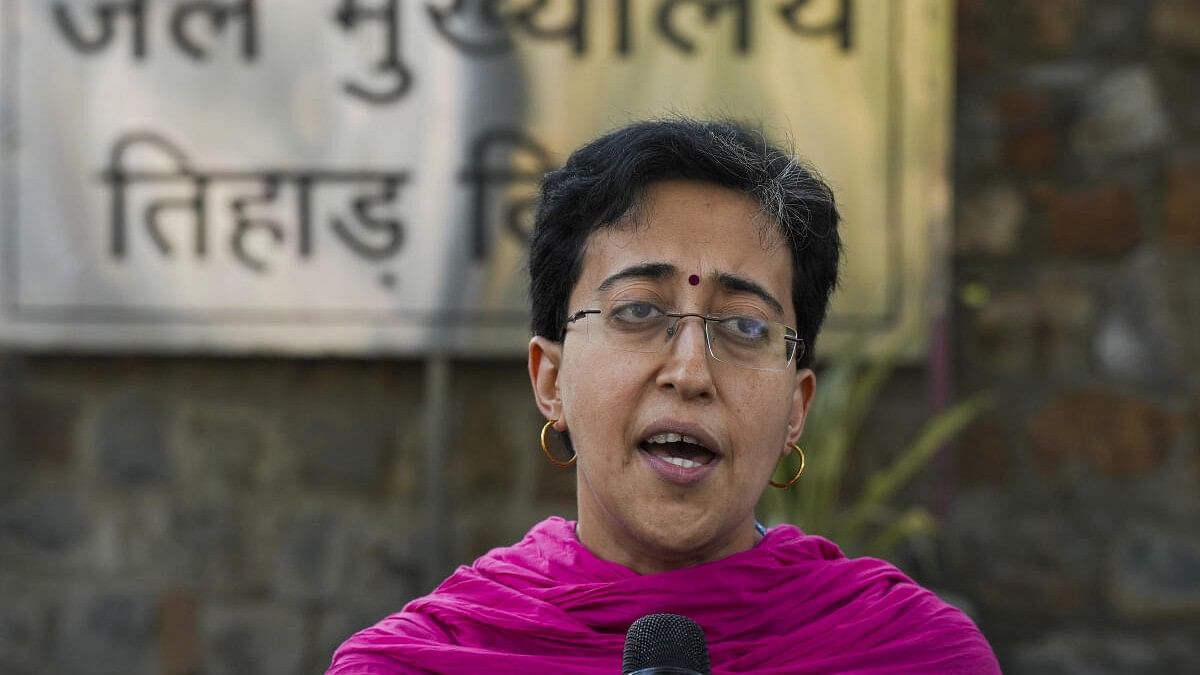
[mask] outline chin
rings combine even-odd
[[[712,550],[721,546],[716,541],[720,534],[720,527],[702,514],[697,514],[694,509],[664,509],[648,518],[638,519],[643,525],[643,537],[646,542],[671,557],[686,558],[703,558],[711,554]]]

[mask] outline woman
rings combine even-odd
[[[679,120],[636,123],[583,146],[543,181],[530,254],[533,337],[529,346],[529,370],[537,405],[547,419],[541,447],[555,463],[575,465],[579,520],[544,520],[513,547],[495,550],[451,575],[437,590],[348,640],[335,654],[329,675],[380,675],[405,672],[515,673],[619,673],[626,631],[635,620],[650,613],[679,613],[697,622],[706,635],[713,673],[999,673],[990,648],[970,620],[881,560],[846,560],[834,544],[785,524],[765,531],[754,519],[754,507],[769,484],[776,464],[800,450],[798,442],[816,389],[812,349],[836,280],[841,246],[833,193],[816,175],[760,137],[731,124]]]

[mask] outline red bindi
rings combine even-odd
[[[693,274],[689,276],[688,281],[690,285],[695,286],[700,283],[700,279],[698,275]]]

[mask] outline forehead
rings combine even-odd
[[[618,271],[634,265],[664,263],[672,266],[677,272],[654,282],[683,289],[689,287],[687,280],[693,273],[703,279],[698,291],[713,287],[710,281],[720,275],[734,275],[757,283],[778,298],[788,317],[792,315],[790,287],[792,276],[790,251],[777,225],[762,212],[758,203],[746,194],[714,184],[694,181],[662,181],[648,186],[628,222],[600,229],[591,235],[586,245],[580,278],[572,293],[572,302],[581,302],[593,298],[603,280]]]

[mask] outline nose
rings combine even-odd
[[[689,316],[680,318],[668,330],[669,343],[666,347],[664,361],[657,377],[657,384],[661,387],[675,390],[685,399],[698,398],[710,398],[713,393],[713,380],[705,333],[704,321],[699,317]]]

